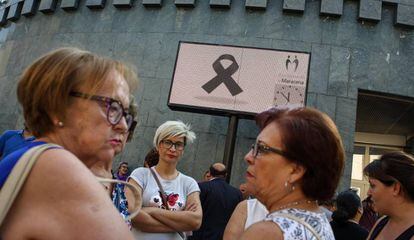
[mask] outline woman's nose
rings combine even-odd
[[[128,130],[128,126],[125,116],[123,116],[119,122],[119,123],[115,125],[115,129],[116,129],[124,133],[127,133],[129,129]]]
[[[253,150],[251,149],[245,156],[244,158],[247,164],[251,165],[252,163],[253,165],[254,159],[252,152]]]

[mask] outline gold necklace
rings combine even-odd
[[[316,204],[318,203],[317,200],[298,200],[300,201],[291,202],[281,206],[275,209],[275,210],[272,212],[277,211],[288,208],[295,208],[293,207],[301,204],[312,204],[312,203]]]

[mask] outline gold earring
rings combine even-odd
[[[58,124],[59,127],[63,127],[64,126],[63,122],[59,121]]]

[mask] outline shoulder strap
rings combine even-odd
[[[19,192],[36,161],[40,155],[42,153],[46,150],[52,148],[60,148],[60,145],[50,144],[43,144],[38,146],[37,146],[30,149],[25,153],[23,155],[16,164],[11,172],[8,177],[0,192],[0,227],[8,212]]]
[[[368,240],[373,239],[377,236],[379,232],[377,230],[378,225],[384,221],[387,216],[383,215],[385,216],[383,216],[376,221],[376,222],[371,229],[371,230],[367,238],[366,239]],[[382,230],[382,226],[380,230]]]
[[[139,189],[138,191],[137,187],[128,182],[116,179],[113,179],[98,177],[95,178],[101,183],[121,184],[122,184],[130,188],[134,197],[136,200],[140,198]],[[137,205],[138,201],[135,201],[135,206],[132,206],[134,210],[133,212],[130,212],[129,216],[125,219],[128,220],[132,220],[139,212],[141,208],[142,207]]]
[[[278,213],[276,214],[272,214],[272,216],[278,216],[287,218],[295,221],[301,224],[311,232],[317,240],[322,240],[321,236],[320,236],[314,228],[309,224],[300,218],[290,214],[284,213]]]
[[[414,225],[413,225],[410,227],[401,234],[396,240],[407,240],[411,239],[414,235]]]
[[[149,168],[152,175],[156,181],[156,182],[158,186],[160,195],[162,202],[162,203],[167,210],[170,210],[167,201],[167,197],[165,191],[164,191],[160,181],[157,175],[153,169],[151,168]]]
[[[162,186],[160,182],[158,177],[155,172],[152,168],[151,166],[149,169],[152,175],[156,181],[157,184],[160,191],[164,193],[163,187]]]
[[[157,175],[154,170],[153,170],[152,167],[149,168],[152,175],[156,181],[159,189],[160,190],[160,194],[162,201],[163,205],[165,206],[167,210],[169,210],[169,206],[168,205],[166,193],[164,191],[160,181]],[[177,231],[177,232],[182,239],[185,239],[185,236],[183,232]]]

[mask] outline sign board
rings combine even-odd
[[[206,44],[186,42],[180,42],[178,50],[174,73],[169,94],[168,105],[170,109],[226,115],[235,114],[241,116],[252,116],[273,106],[286,107],[305,106],[310,57],[310,53],[283,51],[271,49],[266,49]]]

